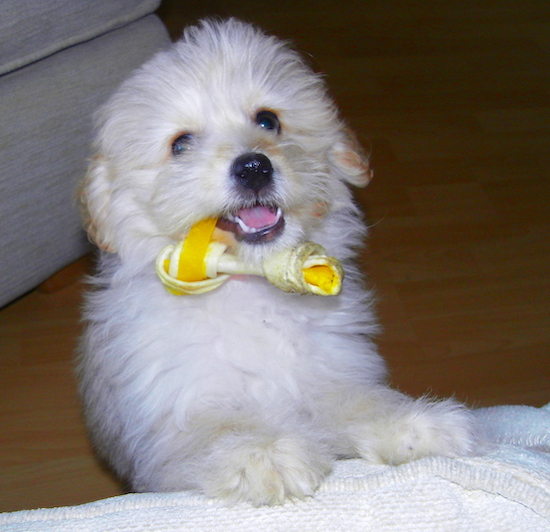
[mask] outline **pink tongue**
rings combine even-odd
[[[255,229],[260,229],[272,226],[277,222],[277,209],[272,207],[262,206],[257,206],[252,208],[246,208],[240,209],[237,213],[238,217],[249,227]]]

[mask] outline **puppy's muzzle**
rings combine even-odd
[[[230,169],[230,174],[235,184],[242,201],[242,205],[235,205],[233,209],[221,215],[218,220],[217,227],[223,230],[232,232],[238,242],[245,242],[249,244],[261,244],[273,241],[281,235],[285,226],[285,219],[283,211],[273,200],[274,168],[269,158],[265,154],[249,152],[238,156],[233,162]]]
[[[257,194],[263,189],[272,183],[273,179],[273,167],[268,157],[260,153],[245,153],[236,158],[233,163],[231,170],[231,175],[239,185],[248,190],[252,190]]]

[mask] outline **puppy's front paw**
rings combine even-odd
[[[417,403],[419,407],[417,411],[413,409],[403,421],[403,433],[397,436],[393,456],[388,456],[393,463],[399,463],[431,455],[452,457],[472,454],[475,437],[474,421],[472,416],[466,408],[452,401],[443,401],[435,403]]]
[[[301,498],[313,495],[324,476],[331,470],[331,458],[324,453],[312,448],[299,439],[291,437],[284,437],[268,441],[256,441],[251,437],[238,441],[226,441],[225,449],[219,445],[209,458],[202,488],[207,495],[222,498],[231,502],[248,501],[256,506],[282,504],[286,499]]]
[[[451,400],[432,402],[421,399],[401,406],[381,424],[367,425],[363,427],[364,434],[358,446],[358,450],[362,457],[374,462],[381,462],[393,464],[399,464],[427,456],[442,456],[453,457],[476,454],[479,431],[474,417],[470,411],[462,405]]]

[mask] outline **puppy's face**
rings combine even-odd
[[[351,135],[344,130],[320,80],[296,54],[279,41],[237,21],[231,20],[224,23],[205,23],[187,30],[182,40],[171,49],[156,56],[123,85],[100,112],[97,151],[83,188],[83,197],[88,213],[88,229],[100,246],[123,255],[148,245],[154,254],[159,250],[154,241],[180,240],[194,223],[207,217],[218,217],[218,228],[228,233],[235,251],[255,258],[276,248],[295,244],[321,225],[336,203],[346,197],[344,180],[362,186],[369,178],[369,169]]]

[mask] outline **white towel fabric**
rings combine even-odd
[[[477,412],[495,446],[486,456],[458,459],[426,458],[397,467],[368,465],[362,460],[340,461],[313,498],[276,507],[254,508],[246,504],[231,506],[188,492],[153,494],[131,494],[78,506],[24,511],[0,514],[0,530],[8,532],[150,531],[263,531],[378,531],[447,531],[550,532],[550,405],[540,409],[526,406],[504,406],[481,409]]]

